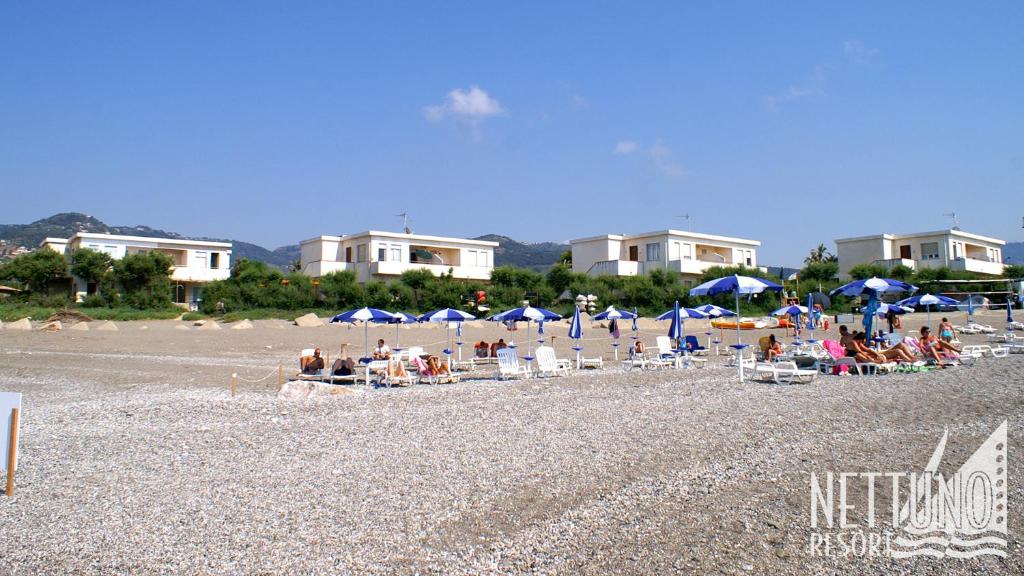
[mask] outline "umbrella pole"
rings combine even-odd
[[[526,357],[528,360],[532,360],[532,348],[531,325],[531,321],[527,320],[527,327],[528,353]]]
[[[929,328],[930,330],[931,326],[930,309],[930,304],[928,304],[927,306],[926,304],[927,316],[927,320]]]
[[[368,321],[364,321],[364,358],[369,358],[368,347]]]
[[[395,348],[396,350],[400,350],[399,333],[400,323],[396,323],[396,331]]]
[[[743,351],[741,339],[740,319],[739,294],[739,288],[738,285],[735,293],[736,311],[736,320],[737,342],[737,362],[739,378],[740,382],[743,382],[742,351]]]
[[[576,339],[575,347],[576,349],[576,369],[579,370],[581,369],[581,352],[580,348],[581,348],[579,339]]]

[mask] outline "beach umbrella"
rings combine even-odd
[[[780,316],[791,315],[795,316],[801,314],[808,314],[808,308],[803,306],[795,305],[789,305],[778,309],[770,313],[775,316]]]
[[[829,296],[822,292],[818,291],[816,292],[810,292],[808,295],[809,308],[813,309],[813,305],[818,304],[824,309],[828,309],[831,305],[831,300]]]
[[[1012,297],[1012,293],[1008,297],[1006,307],[1007,305],[1007,319],[1008,329],[1011,330],[1013,329],[1014,320],[1012,314],[1012,303],[1013,305]]]
[[[708,329],[706,333],[708,337],[708,348],[712,345],[711,337],[712,333],[711,318],[738,316],[734,311],[711,304],[704,305],[693,308],[708,315]],[[717,344],[720,343],[723,333],[720,327],[720,334],[718,339],[714,341],[717,356],[718,350]]]
[[[876,311],[876,315],[880,318],[885,317],[891,310],[894,314],[901,315],[915,311],[914,309],[906,306],[902,306],[898,304],[894,304],[880,303]]]
[[[696,296],[711,296],[726,293],[734,293],[736,301],[736,312],[739,313],[739,298],[741,294],[756,294],[766,291],[782,291],[783,287],[767,280],[748,276],[732,275],[709,281],[691,289],[689,293]],[[737,365],[740,381],[743,382],[742,361],[742,349],[746,346],[741,343],[741,334],[740,323],[738,320],[736,324],[737,336],[737,343],[735,347],[737,351]]]
[[[528,354],[523,358],[532,362],[532,342],[530,339],[530,323],[552,320],[558,320],[562,318],[561,315],[545,309],[531,306],[526,306],[508,310],[494,315],[488,319],[497,322],[527,322],[527,328]]]
[[[840,294],[848,296],[859,296],[865,294],[869,296],[868,304],[863,309],[864,317],[863,322],[865,333],[869,338],[872,333],[873,319],[879,304],[878,295],[887,292],[915,292],[918,288],[903,281],[873,277],[868,279],[854,281],[839,287],[829,292],[830,296]]]
[[[921,295],[917,295],[898,301],[897,304],[901,306],[913,307],[921,305],[926,306],[927,316],[927,321],[930,328],[931,326],[930,309],[932,305],[955,305],[959,302],[952,298],[940,295],[925,294]]]
[[[638,334],[639,330],[638,323],[638,316],[639,316],[637,307],[634,307],[632,324],[632,328],[633,334],[632,338],[634,341],[638,339]]]
[[[583,334],[580,312],[578,305],[574,311],[573,317],[569,326],[568,337],[576,341],[574,348],[577,358],[577,369],[581,369],[581,353],[582,347],[580,344]]]
[[[461,362],[462,360],[462,350],[463,340],[462,342],[463,322],[456,322],[456,333],[455,335],[456,339],[456,343],[458,347],[458,361]]]
[[[397,312],[393,314],[394,319],[389,322],[396,325],[396,337],[394,350],[401,351],[399,336],[399,329],[401,324],[413,324],[418,322],[418,318],[416,316],[403,312]]]
[[[613,306],[609,306],[607,309],[593,316],[592,319],[597,321],[604,320],[612,320],[616,321],[624,319],[629,319],[633,320],[634,327],[636,324],[636,315],[628,311],[620,310],[617,309]],[[613,338],[613,342],[612,344],[616,361],[617,359],[617,350],[619,343],[617,338]]]
[[[461,330],[461,323],[464,321],[477,319],[472,315],[457,309],[445,308],[426,313],[418,318],[418,322],[444,322],[446,326],[446,347],[443,352],[446,356],[447,362],[450,368],[450,361],[452,352],[450,341],[450,329],[452,323],[456,323],[457,328]]]
[[[680,326],[681,334],[677,339],[685,339],[686,334],[685,327],[685,319],[689,318],[702,319],[709,316],[697,309],[673,306],[673,309],[666,312],[657,317],[656,320],[674,320],[676,313],[680,319],[681,327]]]
[[[340,313],[330,320],[331,323],[350,323],[354,324],[361,321],[364,325],[364,359],[369,357],[368,346],[368,324],[372,322],[375,323],[391,323],[395,318],[394,314],[383,310],[365,307],[359,309],[351,310]]]
[[[681,310],[678,301],[675,301],[673,308],[671,311],[671,322],[669,327],[668,336],[677,348],[680,346],[679,343],[682,339],[682,323],[683,323]],[[676,354],[676,367],[678,367],[678,351]]]

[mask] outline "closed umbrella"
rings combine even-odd
[[[673,309],[666,312],[657,317],[656,320],[674,320],[677,313],[680,321],[680,335],[675,338],[680,341],[685,340],[686,336],[685,323],[685,319],[689,318],[694,319],[701,319],[709,317],[706,313],[694,308],[678,307],[678,310],[674,305]],[[673,329],[670,326],[670,331]]]
[[[580,344],[583,334],[580,312],[578,305],[574,311],[573,317],[569,326],[568,337],[576,341],[573,349],[576,351],[577,369],[581,369],[581,353],[582,347]]]
[[[732,275],[706,282],[690,290],[690,295],[701,296],[711,296],[724,293],[735,293],[737,314],[739,311],[739,298],[741,294],[755,294],[767,291],[779,292],[783,290],[782,286],[761,278],[736,275]],[[735,346],[737,353],[738,374],[741,382],[743,381],[742,362],[742,349],[746,347],[741,341],[740,322],[736,322],[737,342]]]

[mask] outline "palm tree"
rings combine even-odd
[[[805,258],[804,263],[808,264],[826,262],[833,262],[837,260],[836,256],[832,255],[828,250],[824,244],[819,244],[817,247],[811,250],[807,258]]]

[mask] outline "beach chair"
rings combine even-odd
[[[1008,356],[1010,351],[1008,347],[1004,346],[976,345],[968,345],[961,348],[960,356],[973,356],[976,358],[982,358],[988,356],[994,358],[1003,358]]]
[[[315,349],[310,348],[308,349],[304,349],[300,352],[299,361],[299,371],[293,379],[297,380],[314,381],[322,381],[324,375],[323,370],[319,370],[314,373],[305,373],[304,371],[307,364],[314,359]]]
[[[684,341],[684,346],[686,350],[690,354],[695,356],[700,355],[705,355],[708,353],[708,349],[700,344],[696,336],[690,335],[686,335]]]
[[[497,351],[498,365],[497,379],[502,380],[511,378],[526,377],[530,377],[530,370],[528,366],[520,365],[518,357],[514,349],[506,348]]]
[[[580,357],[580,369],[590,368],[599,369],[603,369],[603,357],[590,357],[592,358]]]
[[[657,360],[666,366],[670,365],[673,367],[678,367],[678,358],[679,356],[672,343],[672,339],[667,336],[658,336],[656,339],[656,343],[658,350]]]
[[[542,377],[546,375],[556,376],[567,375],[571,372],[571,365],[568,360],[564,360],[557,359],[554,349],[548,346],[541,346],[535,350],[538,369],[536,375]]]
[[[808,383],[812,382],[818,372],[817,370],[804,369],[799,369],[794,361],[781,361],[774,363],[758,363],[755,367],[755,377],[763,381],[767,380],[779,384]]]
[[[394,358],[387,362],[384,371],[380,372],[378,382],[389,388],[395,385],[400,385],[404,384],[413,385],[419,380],[419,375],[407,371],[404,376],[393,375],[391,372],[393,367],[401,362]]]
[[[969,328],[977,331],[976,333],[980,333],[991,334],[997,331],[990,325],[986,325],[975,323],[971,323],[964,328]]]

